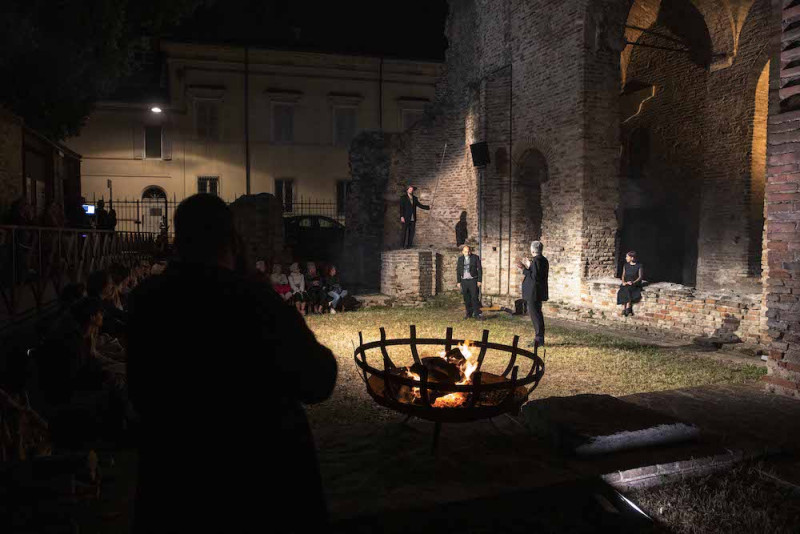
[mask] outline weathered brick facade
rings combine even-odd
[[[800,5],[796,2],[773,1],[776,23],[780,12],[784,31],[775,38],[780,40],[781,57],[771,62],[771,87],[778,97],[771,100],[768,134],[768,161],[766,195],[766,250],[768,269],[766,276],[766,300],[769,334],[771,341],[768,366],[769,374],[766,378],[770,390],[800,398],[800,98],[800,85],[795,84],[799,74],[795,65],[800,56],[800,48],[796,47],[800,39]]]
[[[647,291],[635,322],[692,335],[710,335],[724,326],[746,342],[765,343],[765,302],[772,336],[798,313],[790,285],[772,290],[796,269],[797,253],[788,233],[799,204],[790,177],[799,172],[794,155],[798,122],[770,114],[769,177],[766,176],[767,63],[773,58],[773,80],[777,80],[778,43],[769,37],[778,32],[783,1],[646,0],[452,0],[446,30],[449,43],[446,68],[427,120],[391,142],[382,250],[396,248],[399,238],[398,198],[405,183],[419,185],[421,199],[434,207],[418,217],[418,246],[440,251],[454,246],[454,225],[465,211],[470,235],[484,261],[484,294],[509,301],[519,296],[520,270],[514,266],[533,238],[541,238],[551,265],[551,296],[555,307],[614,320],[613,277],[617,275],[626,249],[640,251],[648,280],[658,283]],[[792,325],[784,327],[778,347],[782,374],[800,361],[789,345],[797,341]],[[486,140],[493,162],[481,169],[473,168],[468,145]],[[767,197],[766,225],[763,211],[765,190]],[[785,245],[772,237],[785,234]]]

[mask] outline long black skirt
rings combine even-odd
[[[617,298],[617,304],[622,305],[630,303],[640,301],[642,294],[642,290],[641,286],[637,285],[633,285],[629,286],[621,285],[618,291]]]

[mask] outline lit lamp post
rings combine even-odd
[[[164,199],[164,210],[162,218],[162,226],[161,230],[165,240],[168,236],[168,200],[165,194]],[[159,105],[153,105],[150,109],[151,113],[158,114],[164,113],[162,109]]]

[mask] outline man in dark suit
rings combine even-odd
[[[464,300],[466,310],[465,319],[473,317],[482,321],[480,298],[480,288],[482,284],[482,271],[480,257],[471,253],[471,247],[465,244],[457,261],[457,278],[458,286],[462,293]]]
[[[543,246],[540,241],[533,241],[530,248],[533,259],[524,259],[520,262],[520,266],[523,270],[524,276],[522,287],[522,296],[526,301],[535,332],[535,337],[533,345],[537,344],[541,346],[545,344],[545,326],[542,311],[542,302],[547,301],[549,297],[548,290],[549,261],[542,255]]]
[[[235,270],[239,248],[231,212],[218,196],[199,194],[182,201],[175,212],[175,243],[180,261],[171,262],[163,274],[149,278],[130,294],[128,365],[129,397],[140,417],[138,488],[133,532],[250,532],[263,530],[264,517],[290,517],[286,532],[326,532],[326,510],[314,443],[302,404],[320,403],[332,393],[338,367],[331,351],[319,344],[295,308],[287,306],[269,286],[249,280]],[[253,489],[253,481],[281,488],[265,500],[265,493]]]
[[[415,233],[416,211],[418,207],[424,210],[428,210],[431,208],[420,203],[418,198],[413,193],[417,188],[413,186],[409,185],[406,191],[406,194],[401,197],[401,222],[403,226],[403,230],[401,242],[403,248],[412,248]]]

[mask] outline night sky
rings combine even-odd
[[[446,43],[444,28],[447,12],[446,0],[408,0],[401,2],[355,0],[323,3],[282,0],[218,0],[210,5],[201,7],[167,38],[178,40],[213,43],[248,44],[255,46],[300,49],[416,59],[443,60]]]

